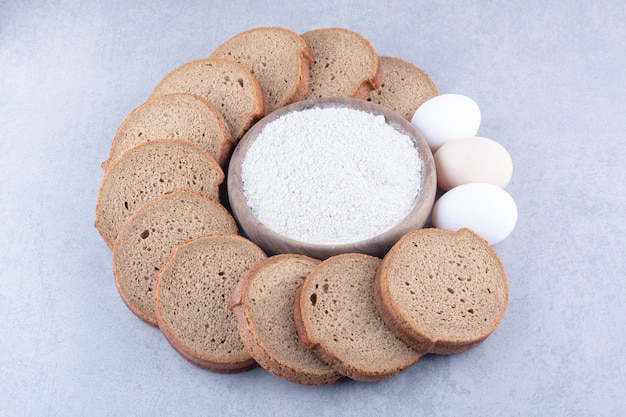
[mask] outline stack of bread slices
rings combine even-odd
[[[113,252],[113,273],[122,300],[140,319],[160,329],[171,346],[192,364],[220,373],[239,373],[258,365],[293,383],[322,386],[346,377],[367,382],[389,378],[429,353],[446,354],[465,351],[483,341],[498,325],[506,309],[508,294],[506,276],[496,253],[482,238],[468,230],[453,232],[426,228],[406,234],[382,259],[360,254],[345,254],[321,260],[295,254],[268,255],[239,233],[222,189],[230,154],[247,130],[270,112],[296,101],[324,97],[346,97],[367,100],[387,107],[409,120],[419,105],[438,94],[433,83],[421,69],[399,58],[378,56],[369,41],[354,31],[338,28],[316,29],[300,35],[282,27],[259,27],[236,35],[219,45],[208,57],[183,64],[161,79],[147,99],[127,116],[115,134],[107,160],[102,164],[104,175],[98,195],[95,226]]]

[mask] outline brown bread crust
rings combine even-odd
[[[357,87],[355,91],[352,95],[353,98],[362,99],[366,99],[369,93],[381,87],[383,76],[383,71],[382,67],[379,63],[378,57],[376,57],[376,66],[377,70],[374,76],[365,80]]]
[[[250,70],[259,82],[268,96],[272,96],[269,103],[269,113],[292,102],[303,100],[308,90],[310,65],[313,61],[313,56],[305,41],[296,33],[283,27],[258,27],[237,34],[218,46],[208,58],[231,59],[240,63]],[[272,73],[273,67],[281,65],[285,59],[281,54],[294,52],[293,47],[294,42],[299,48],[295,57],[298,63],[298,72],[293,80],[289,80],[292,88],[284,94],[280,91],[276,91],[273,84],[277,81],[276,74],[269,80],[267,72]],[[281,76],[293,75],[288,70],[283,68],[280,72]],[[271,47],[264,44],[267,39],[273,41]],[[251,47],[256,49],[249,51]]]
[[[242,361],[235,361],[228,363],[220,363],[206,360],[199,358],[197,354],[191,350],[186,348],[183,343],[182,343],[169,332],[162,332],[164,336],[174,350],[178,353],[187,361],[197,367],[213,372],[223,374],[233,374],[245,372],[259,366],[253,358]]]
[[[356,32],[343,28],[323,28],[309,31],[301,35],[309,46],[315,59],[311,66],[311,80],[307,98],[313,98],[335,96],[352,98],[365,99],[370,91],[379,88],[382,81],[383,75],[375,49],[368,40]],[[327,44],[337,42],[342,43],[345,39],[350,39],[359,43],[362,48],[361,52],[365,51],[371,60],[369,64],[369,71],[362,73],[360,77],[351,80],[346,77],[336,77],[334,73],[323,84],[317,77],[329,75],[326,62],[321,61],[326,58],[334,60],[345,60],[344,65],[349,66],[356,66],[347,55],[353,50],[347,50],[340,56],[325,57],[318,48],[314,45],[318,37],[322,38]],[[325,91],[311,91],[315,88],[321,89]],[[353,70],[363,71],[363,68],[359,67]],[[341,92],[337,92],[338,87]]]
[[[223,168],[227,165],[234,142],[227,124],[222,115],[204,99],[190,94],[174,94],[165,95],[143,103],[132,111],[123,121],[118,128],[112,142],[107,160],[102,163],[104,171],[126,151],[133,147],[151,140],[166,139],[186,140],[199,146],[207,151]],[[168,118],[161,118],[162,115],[154,113],[155,111],[168,112]],[[192,110],[192,114],[181,114],[176,112],[184,110]],[[151,123],[154,118],[158,118],[155,125]],[[195,129],[191,134],[188,129]],[[153,119],[145,120],[149,116]]]
[[[330,384],[340,379],[342,375],[330,367],[326,368],[320,367],[321,363],[310,365],[317,359],[305,357],[301,363],[293,363],[282,351],[278,352],[270,346],[266,345],[257,329],[258,325],[265,327],[254,318],[255,312],[253,306],[246,303],[252,282],[259,279],[259,275],[266,269],[289,262],[298,262],[308,266],[311,271],[320,261],[306,256],[294,254],[283,254],[273,256],[255,265],[246,276],[240,280],[235,289],[229,307],[235,315],[239,332],[245,345],[252,356],[262,367],[273,374],[291,382],[299,384],[315,386]],[[278,316],[273,322],[273,326],[284,326],[289,324],[281,321],[282,315],[278,312]],[[288,276],[283,280],[285,289],[289,289],[294,278]],[[297,340],[298,346],[291,346],[291,350],[307,350]],[[262,294],[254,295],[258,297],[263,295],[270,297],[266,289]],[[281,294],[282,297],[289,298],[290,294]],[[293,318],[291,318],[291,326],[295,326]],[[290,341],[281,340],[280,342],[289,343]],[[278,333],[274,337],[281,337]],[[308,352],[302,352],[305,356]]]
[[[124,224],[114,243],[112,261],[114,277],[119,294],[129,309],[143,321],[153,326],[158,326],[154,310],[154,290],[159,270],[170,255],[173,246],[208,233],[238,233],[237,225],[231,215],[221,204],[198,193],[182,190],[176,190],[161,197],[148,201],[137,210],[133,214]]]
[[[257,80],[247,68],[237,62],[225,59],[207,58],[192,61],[182,65],[169,73],[160,81],[149,96],[148,100],[168,94],[177,93],[185,93],[195,95],[204,99],[221,113],[228,124],[233,140],[238,141],[250,127],[269,112],[269,105],[266,93]],[[252,94],[251,101],[246,104],[251,108],[244,110],[236,106],[242,98],[241,88],[250,89],[248,93]]]
[[[297,84],[297,88],[294,92],[291,98],[287,104],[294,103],[306,99],[308,91],[310,80],[310,67],[314,59],[312,54],[307,46],[307,53],[303,53],[301,57],[301,67],[299,73],[299,79]]]
[[[213,199],[219,199],[219,187],[224,179],[224,173],[219,165],[205,150],[189,142],[168,139],[149,141],[128,150],[109,167],[105,174],[98,193],[96,208],[96,217],[94,225],[111,249],[124,222],[142,205],[149,200],[163,195],[176,189],[183,189],[197,192]],[[168,157],[167,161],[165,156],[174,151],[178,151],[188,156],[192,155],[198,165],[201,160],[210,170],[200,172],[199,167],[194,165],[194,161],[185,161],[189,166],[182,166],[176,157]],[[196,177],[201,174],[213,175],[213,178],[205,178],[205,183]],[[167,178],[160,177],[164,169]],[[134,176],[129,179],[126,175]]]
[[[367,100],[376,104],[380,104],[398,113],[410,122],[417,108],[427,100],[436,96],[437,92],[435,85],[428,75],[421,69],[411,63],[398,58],[386,56],[379,56],[379,65],[382,69],[384,76],[380,87],[370,92],[367,96]]]
[[[374,289],[375,302],[382,318],[397,336],[416,349],[438,354],[447,354],[463,352],[476,346],[486,339],[495,329],[503,318],[508,303],[508,286],[505,271],[493,248],[483,239],[468,229],[462,229],[458,232],[430,228],[417,230],[406,234],[389,250],[377,272]],[[437,253],[427,252],[428,247]]]
[[[345,376],[359,381],[377,381],[391,377],[415,363],[422,355],[397,338],[383,323],[374,305],[373,294],[373,286],[376,269],[380,263],[380,259],[357,253],[351,253],[333,256],[324,261],[313,270],[299,289],[294,306],[294,317],[297,333],[304,346],[314,351],[319,357]],[[326,328],[322,335],[314,329],[318,325],[317,321],[327,322],[332,317],[334,329]],[[341,273],[334,270],[340,265]],[[326,312],[321,311],[322,305]]]
[[[164,299],[171,290],[167,285],[174,285],[169,276],[171,268],[179,261],[179,253],[184,252],[182,260],[192,266],[204,259],[208,262],[220,262],[217,260],[213,261],[212,254],[206,251],[201,245],[205,244],[214,245],[224,251],[232,251],[237,245],[240,258],[231,259],[232,263],[243,262],[252,264],[243,272],[244,276],[252,266],[267,257],[255,244],[240,236],[228,234],[212,234],[199,237],[174,247],[170,256],[158,276],[155,294],[155,309],[158,325],[166,339],[177,352],[185,359],[196,366],[218,373],[236,373],[245,371],[257,366],[256,362],[245,348],[240,340],[237,344],[241,347],[231,346],[226,355],[210,350],[193,348],[190,340],[186,340],[178,334],[183,331],[179,328],[171,328],[168,318],[173,315],[167,310],[177,308],[176,306],[166,305]],[[226,326],[230,334],[235,333],[239,337],[234,317],[230,320],[227,316],[212,319],[221,321],[218,325],[208,317],[203,330],[199,330],[203,323],[198,317],[188,318],[186,322],[190,327],[189,331],[194,334],[193,338],[198,337],[204,340],[210,338],[227,337],[223,334],[215,334],[214,330],[210,330],[210,326]],[[197,312],[198,316],[205,317],[219,316],[227,311],[228,300],[224,299],[222,304],[203,305],[202,310]],[[198,277],[193,289],[193,295],[208,301],[212,295],[219,298],[219,294],[205,293],[200,282],[212,277],[205,277],[194,270]],[[229,269],[228,265],[220,264],[211,264],[208,268]],[[235,279],[227,272],[223,279]],[[207,344],[216,345],[217,341],[211,340]],[[237,283],[233,282],[229,297]],[[175,275],[176,282],[183,278]],[[188,303],[198,302],[189,298]],[[245,252],[247,259],[241,258]],[[181,309],[190,308],[179,305]],[[189,256],[188,250],[194,254]],[[220,273],[219,279],[223,278]]]

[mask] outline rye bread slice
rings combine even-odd
[[[251,369],[256,363],[245,347],[240,337],[233,312],[228,309],[228,304],[237,283],[254,265],[267,258],[265,254],[254,244],[241,236],[216,234],[200,237],[175,247],[162,269],[157,280],[155,298],[155,310],[159,327],[170,344],[186,359],[197,366],[219,373],[235,373]]]
[[[367,381],[375,381],[392,377],[418,360],[423,352],[418,352],[402,341],[387,327],[377,311],[374,301],[374,279],[381,260],[364,254],[343,254],[328,258],[315,268],[308,276],[298,291],[294,311],[297,332],[303,344],[345,376],[356,380]]]
[[[170,93],[186,93],[198,96],[204,99],[221,113],[229,127],[231,135],[235,141],[239,140],[248,129],[257,121],[266,115],[269,107],[266,94],[256,79],[247,68],[236,62],[224,59],[199,59],[185,64],[177,68],[164,77],[157,85],[149,97],[150,100]]]
[[[170,94],[146,102],[135,109],[127,116],[119,127],[112,142],[108,158],[102,165],[105,170],[126,151],[137,145],[156,139],[168,139],[187,140],[199,146],[208,152],[221,166],[225,167],[228,162],[233,143],[228,126],[220,113],[204,99],[188,94]]]
[[[220,203],[194,192],[177,190],[156,199],[148,201],[137,210],[133,214],[124,224],[118,235],[113,248],[113,271],[119,293],[127,306],[142,320],[156,327],[157,322],[154,310],[154,290],[158,274],[163,264],[169,256],[173,247],[194,238],[208,234],[223,233],[238,234],[237,226],[232,216]]]
[[[238,284],[233,295],[230,306],[235,315],[239,332],[246,347],[255,360],[267,371],[290,382],[307,385],[325,385],[336,381],[343,376],[302,345],[297,335],[293,315],[296,292],[308,274],[321,262],[303,255],[285,254],[271,257],[257,264]]]
[[[370,91],[379,88],[383,76],[375,50],[369,41],[361,35],[353,31],[341,28],[326,28],[309,31],[301,35],[306,42],[314,57],[314,60],[310,68],[310,80],[307,99],[326,97],[341,97],[365,99]]]
[[[375,286],[375,300],[382,317],[391,329],[403,340],[417,349],[439,354],[457,353],[467,350],[477,345],[491,334],[503,318],[508,303],[508,285],[504,269],[495,251],[484,239],[468,229],[462,229],[457,232],[431,228],[409,232],[394,245],[385,257],[377,274]]]
[[[147,201],[177,189],[195,191],[212,199],[218,200],[219,192],[219,185],[223,182],[224,174],[217,162],[203,149],[186,141],[168,140],[154,140],[137,146],[124,153],[106,172],[100,187],[97,201],[95,226],[111,249],[123,224],[132,214],[132,213]]]
[[[236,61],[248,68],[264,89],[268,96],[269,106],[269,112],[273,111],[290,103],[304,99],[307,93],[309,84],[309,66],[313,60],[313,56],[306,43],[298,34],[285,28],[277,27],[259,27],[239,33],[218,46],[208,58],[222,58]]]
[[[379,64],[382,70],[383,76],[382,82],[379,88],[369,93],[367,97],[368,101],[381,105],[396,112],[411,122],[414,113],[421,104],[437,95],[437,91],[435,85],[430,78],[424,71],[413,64],[398,58],[385,56],[379,56]]]

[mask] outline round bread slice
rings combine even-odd
[[[126,151],[137,145],[156,139],[170,139],[187,140],[199,146],[205,150],[224,168],[228,162],[233,143],[229,129],[222,115],[206,101],[198,97],[187,94],[170,94],[146,102],[135,109],[127,116],[118,129],[112,143],[108,159],[102,165],[105,170]]]
[[[341,97],[365,99],[370,91],[377,89],[381,85],[382,74],[377,55],[371,43],[358,33],[342,28],[326,28],[309,31],[301,35],[313,54],[314,60],[310,68],[310,80],[307,99],[326,97]]]
[[[259,27],[238,34],[223,43],[214,50],[208,58],[221,58],[234,60],[249,69],[264,89],[268,96],[269,106],[269,112],[273,111],[290,103],[304,99],[307,93],[309,84],[309,67],[313,60],[312,54],[304,40],[296,32],[280,27]]]
[[[395,375],[418,360],[422,354],[402,341],[387,327],[377,311],[374,301],[374,279],[381,260],[372,256],[361,254],[342,254],[326,259],[310,273],[298,291],[295,304],[294,313],[297,332],[303,344],[345,376],[356,380],[373,381],[385,379]]]
[[[379,64],[382,69],[383,77],[381,85],[378,89],[370,92],[367,97],[368,101],[381,105],[396,112],[411,122],[414,113],[421,104],[437,95],[436,87],[428,75],[422,70],[413,64],[398,58],[385,56],[379,56]]]
[[[462,229],[457,232],[430,228],[409,232],[394,245],[385,257],[377,274],[375,286],[375,300],[382,317],[388,325],[400,338],[417,349],[427,350],[431,353],[446,354],[462,352],[477,345],[491,334],[503,317],[508,303],[508,285],[504,269],[495,251],[484,239],[468,229]]]
[[[268,110],[267,96],[257,80],[245,66],[233,61],[222,59],[200,59],[185,64],[172,71],[161,80],[148,98],[153,99],[167,94],[178,93],[186,93],[198,96],[204,99],[221,113],[229,127],[231,135],[235,141],[239,140],[243,135],[255,122],[264,117]]]
[[[159,327],[170,344],[186,359],[197,366],[219,373],[235,373],[251,369],[256,363],[245,347],[240,337],[233,312],[228,309],[228,304],[237,283],[254,265],[267,258],[265,254],[254,244],[241,236],[216,234],[200,237],[175,247],[158,276],[155,297],[155,310]]]
[[[195,192],[177,190],[143,204],[124,224],[118,235],[113,248],[113,270],[118,290],[126,305],[142,320],[156,327],[157,322],[154,310],[154,290],[158,274],[163,264],[169,256],[173,246],[207,234],[224,233],[237,234],[238,230],[235,221],[228,211],[219,203]]]
[[[124,153],[106,172],[98,194],[95,225],[109,247],[112,247],[120,229],[133,212],[147,201],[177,189],[195,191],[212,199],[218,200],[219,192],[219,185],[223,182],[224,174],[217,162],[203,149],[186,141],[168,140],[154,140],[137,146]]]
[[[230,306],[235,315],[239,331],[245,346],[256,361],[265,369],[271,373],[291,382],[307,385],[325,385],[336,381],[343,376],[302,345],[297,335],[293,315],[296,292],[308,274],[321,262],[305,256],[292,254],[284,254],[270,257],[256,265],[238,284],[234,292]]]

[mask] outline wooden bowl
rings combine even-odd
[[[284,253],[298,253],[322,260],[341,253],[363,253],[382,258],[392,245],[396,243],[405,233],[423,227],[432,209],[436,191],[436,173],[433,156],[425,140],[411,124],[398,114],[381,106],[364,100],[340,98],[322,98],[311,100],[301,101],[284,107],[273,112],[254,125],[243,137],[235,148],[228,168],[227,189],[231,209],[244,235],[254,242],[269,255]],[[241,170],[243,161],[248,149],[267,124],[288,113],[305,110],[312,108],[347,108],[364,111],[371,114],[384,116],[387,124],[411,138],[423,161],[421,190],[410,213],[394,227],[376,236],[356,242],[341,244],[316,244],[298,241],[284,236],[267,227],[257,219],[248,205],[242,190]]]

